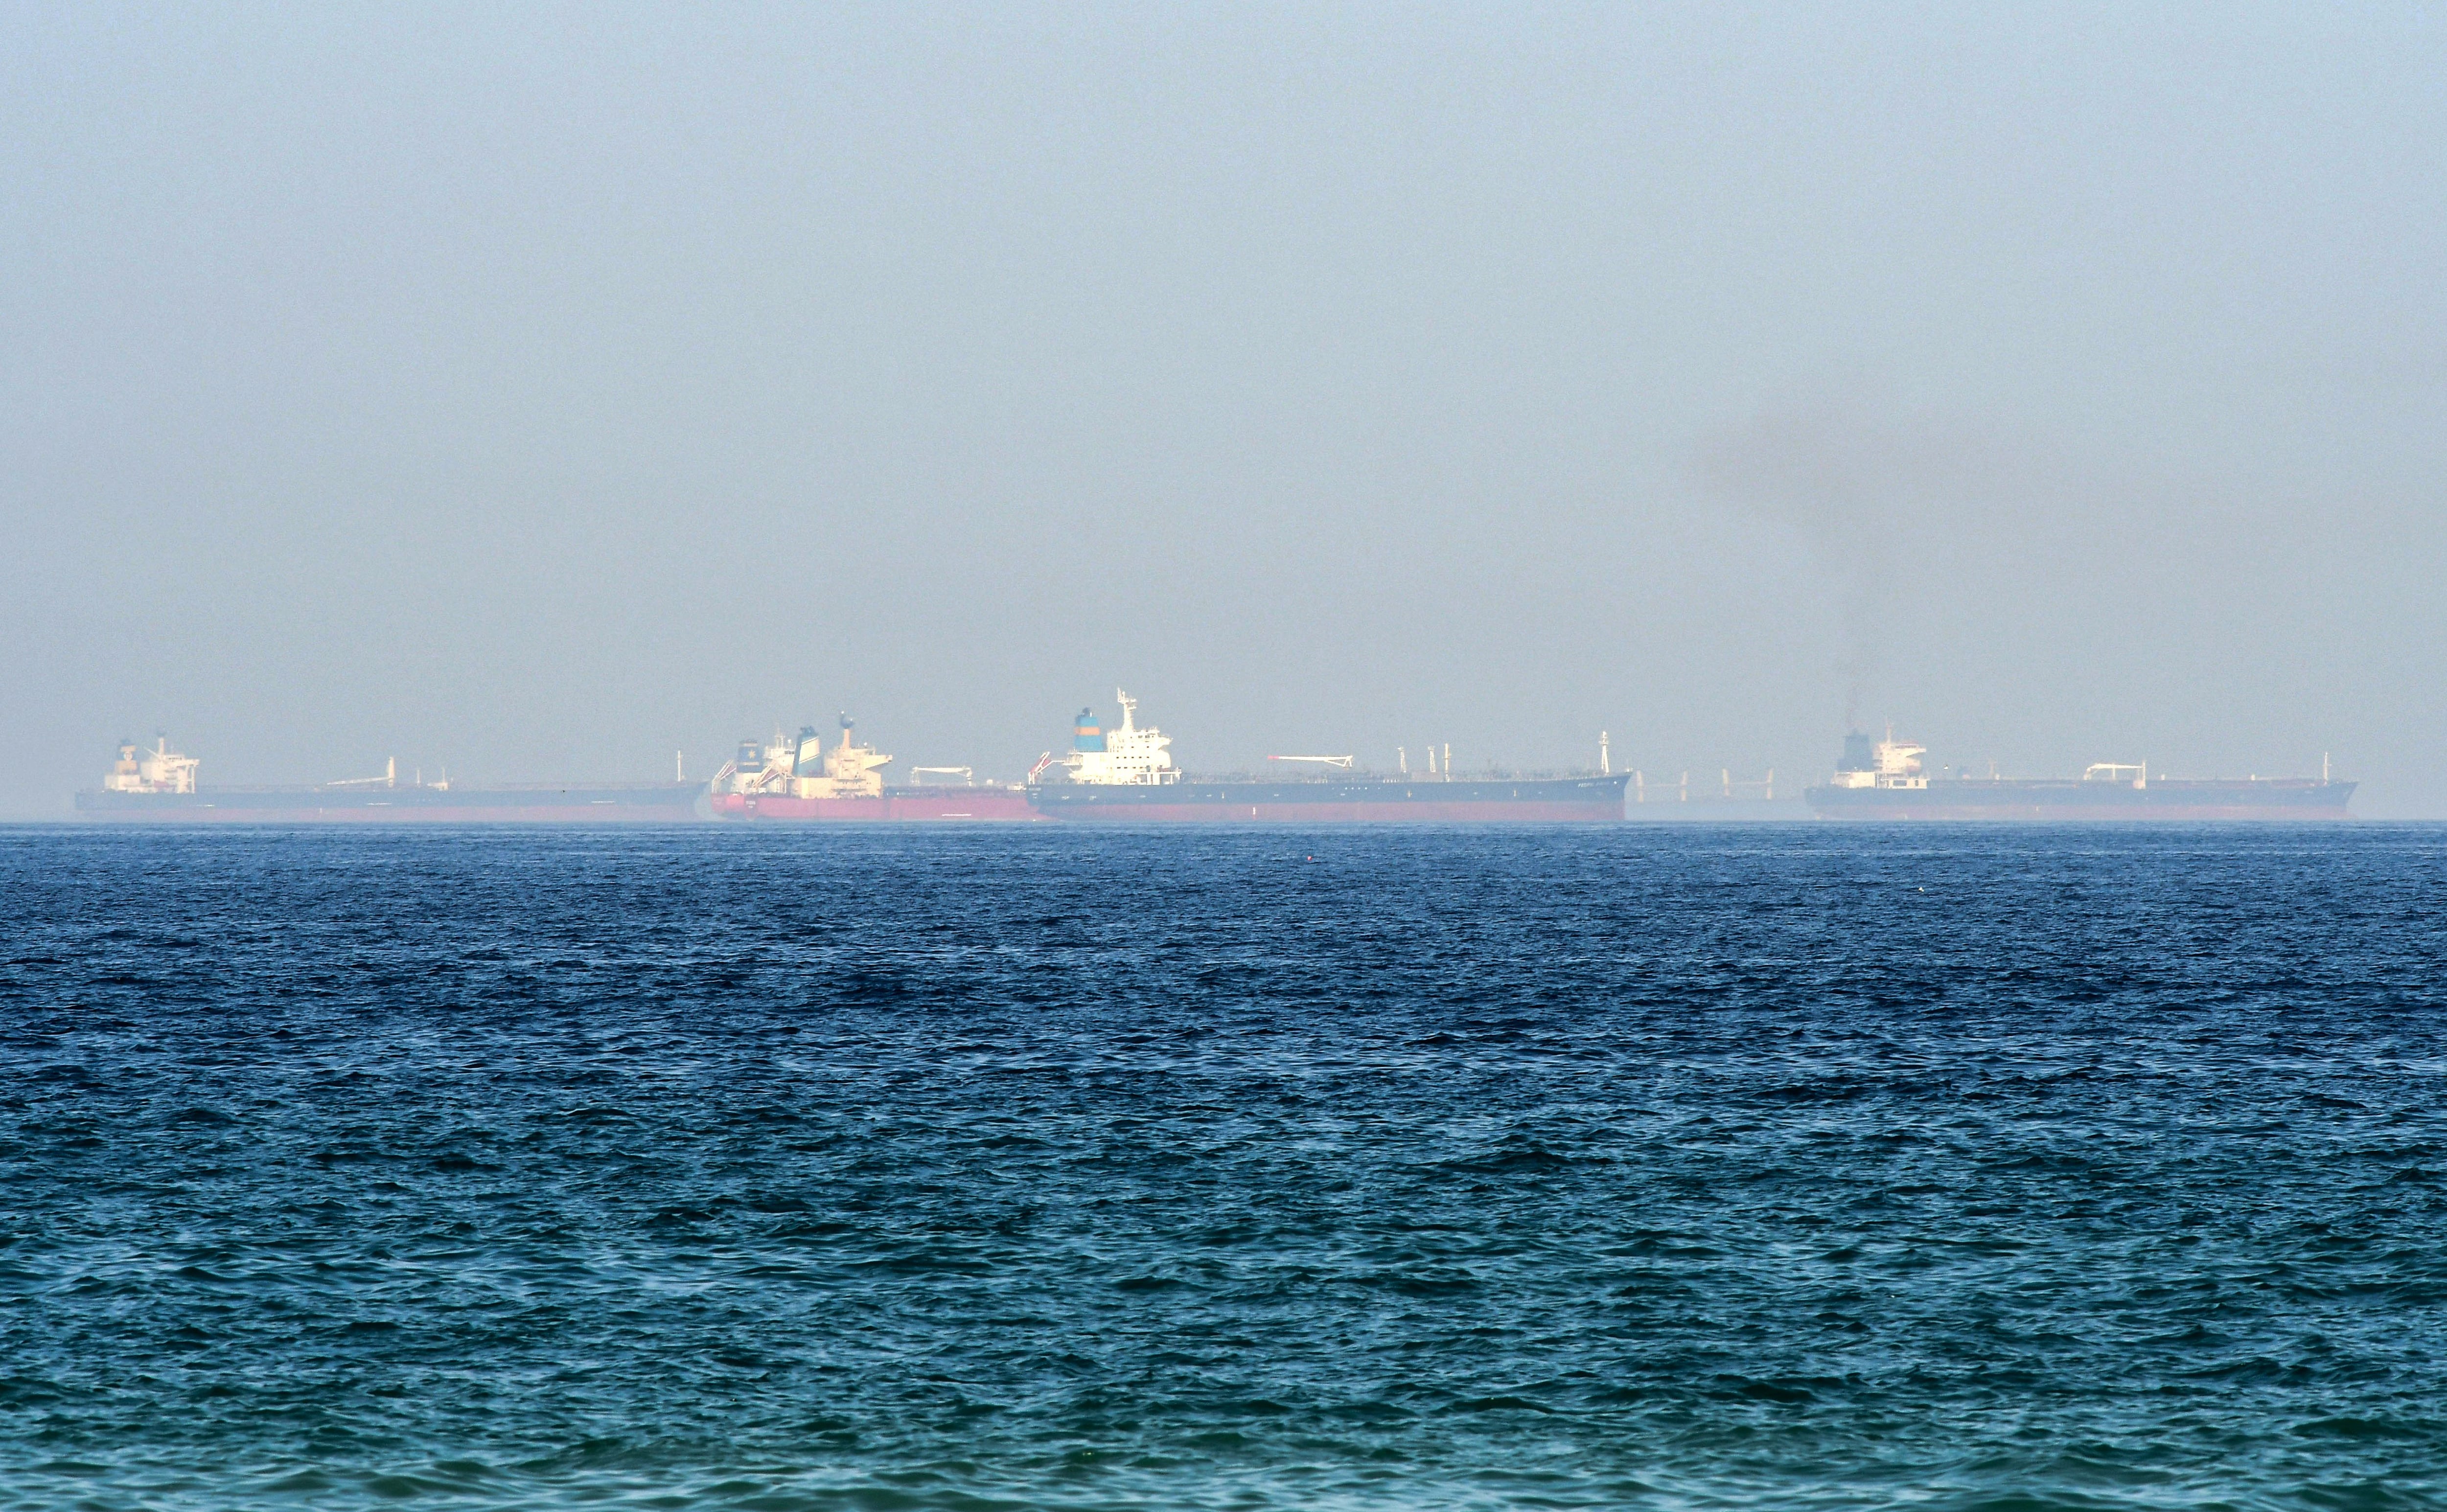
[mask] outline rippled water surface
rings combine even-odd
[[[2439,830],[1625,828],[1563,831],[800,831],[0,832],[0,1506],[1260,1507],[1648,1505],[2413,1507],[2447,1505],[2447,872]]]

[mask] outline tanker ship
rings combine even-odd
[[[2146,764],[2093,763],[2078,780],[2032,780],[1966,776],[1930,778],[1923,773],[1921,746],[1895,741],[1889,729],[1887,739],[1875,742],[1860,731],[1847,735],[1844,756],[1830,783],[1806,789],[1806,801],[1818,816],[1847,819],[2104,822],[2118,821],[2343,820],[2356,783],[2331,781],[2324,768],[2320,778],[2173,779],[2151,773]]]
[[[98,788],[78,792],[74,804],[81,818],[109,822],[284,823],[289,822],[666,822],[692,821],[702,785],[687,782],[592,784],[544,784],[468,786],[443,780],[399,782],[396,760],[387,762],[385,776],[310,785],[210,786],[199,784],[199,759],[171,751],[163,735],[150,750],[131,741],[121,742],[118,761]]]
[[[853,720],[842,715],[839,737],[827,751],[813,726],[803,726],[794,737],[776,732],[769,742],[746,741],[711,780],[711,808],[716,818],[842,822],[974,821],[1033,821],[1038,818],[1022,788],[976,784],[970,768],[920,768],[914,773],[959,779],[958,784],[886,785],[881,770],[895,758],[857,743]]]
[[[1627,774],[1539,778],[1494,777],[1456,779],[1448,757],[1443,773],[1382,775],[1351,771],[1352,757],[1278,757],[1269,759],[1325,767],[1323,775],[1280,781],[1190,779],[1172,764],[1168,739],[1156,728],[1135,726],[1136,701],[1116,690],[1122,720],[1108,730],[1089,709],[1080,711],[1058,781],[1040,781],[1055,764],[1049,752],[1031,774],[1029,800],[1038,813],[1066,820],[1132,822],[1584,822],[1622,821]]]

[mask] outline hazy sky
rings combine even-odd
[[[1465,764],[1593,762],[1598,729],[1649,771],[1830,767],[1849,706],[1960,764],[2038,776],[2112,758],[2195,775],[2315,771],[2330,750],[2371,815],[2447,811],[2447,6],[1476,8],[104,7],[10,7],[0,54],[0,814],[55,816],[106,767],[116,738],[166,728],[213,782],[323,780],[402,765],[507,779],[707,773],[739,736],[849,711],[900,761],[1016,774],[1121,683],[1193,767],[1447,740]]]

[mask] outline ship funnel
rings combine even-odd
[[[1868,734],[1857,730],[1848,732],[1845,738],[1843,756],[1835,768],[1839,771],[1872,771],[1877,767],[1872,740]]]
[[[1105,732],[1091,709],[1082,709],[1074,722],[1074,734],[1073,750],[1083,752],[1103,752],[1107,750]]]

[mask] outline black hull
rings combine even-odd
[[[1256,822],[1320,823],[1384,822],[1536,823],[1621,822],[1623,818],[1626,777],[1453,781],[1358,779],[1275,783],[1186,781],[1164,785],[1051,784],[1031,790],[1031,803],[1047,817],[1089,822],[1242,823]]]
[[[1921,788],[1816,786],[1805,792],[1812,810],[1822,817],[1859,820],[1928,820],[2100,822],[2107,822],[2343,821],[2356,783],[2288,779],[2232,781],[2153,780],[2145,787],[2093,782],[1933,779]]]

